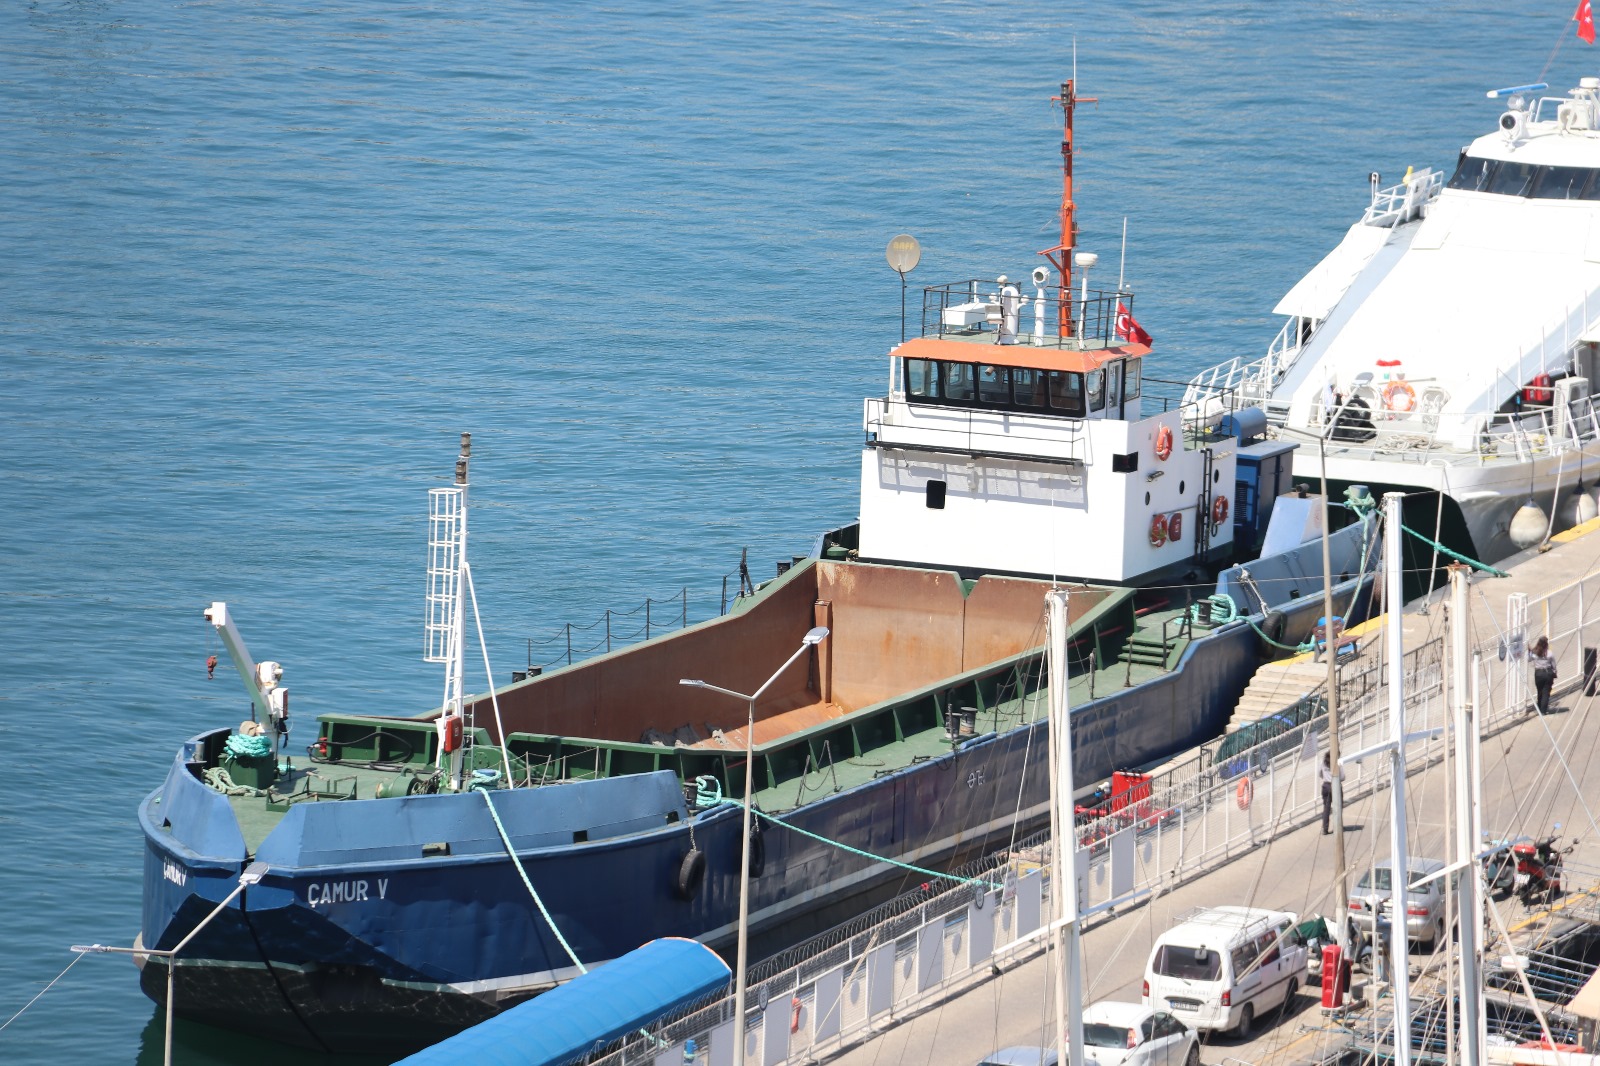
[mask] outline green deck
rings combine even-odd
[[[1046,714],[1041,649],[1037,648],[785,737],[757,749],[755,798],[762,810],[777,813],[949,751],[954,744],[1042,718]],[[412,782],[431,776],[438,752],[432,720],[323,715],[318,736],[329,744],[330,761],[315,762],[300,756],[269,791],[229,796],[248,847],[253,853],[292,804],[405,795]],[[724,795],[736,799],[744,793],[744,749],[674,747],[512,732],[508,737],[512,770],[519,786],[671,769],[687,784],[704,775],[716,778]],[[1069,688],[1073,705],[1160,677],[1178,661],[1191,638],[1178,607],[1154,611],[1139,617],[1126,637],[1101,638],[1103,623],[1132,617],[1131,600],[1119,600],[1109,611],[1082,619],[1075,628],[1075,670]],[[951,740],[945,730],[945,708],[976,708],[971,734]],[[480,728],[473,751],[475,767],[502,767],[501,751]],[[1164,625],[1170,637],[1162,651]],[[1086,668],[1092,647],[1094,670]]]

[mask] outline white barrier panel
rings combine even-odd
[[[843,987],[843,968],[831,971],[819,977],[815,986],[813,1043],[835,1038],[840,1033],[842,991]]]
[[[970,930],[968,942],[968,967],[975,969],[990,959],[994,949],[995,909],[998,905],[998,893],[986,890],[977,896],[974,903],[969,905],[968,925]]]
[[[891,1009],[893,1000],[895,945],[890,941],[873,949],[867,954],[866,967],[868,1003],[866,1015],[868,1022]]]
[[[935,921],[923,926],[917,935],[917,975],[916,990],[918,994],[926,994],[943,980],[943,952],[944,930],[942,922]]]

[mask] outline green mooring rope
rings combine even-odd
[[[789,824],[759,809],[751,807],[751,812],[768,822],[839,849],[877,862],[881,862],[934,878],[953,881],[959,884],[977,884],[992,888],[1002,888],[1001,883],[979,878],[965,878],[920,867],[870,853]],[[728,801],[737,805],[739,801]]]
[[[1437,551],[1454,559],[1496,577],[1509,577],[1508,573],[1497,569],[1444,546],[1431,538],[1412,529],[1402,524],[1401,529]]]
[[[484,798],[507,852],[545,921],[566,953],[582,974],[589,973],[588,969],[577,956],[554,921],[531,882],[522,864],[516,853],[493,802],[491,789],[478,789]]]
[[[226,755],[235,758],[261,758],[272,754],[272,740],[265,735],[246,736],[235,732],[227,737],[224,749]]]

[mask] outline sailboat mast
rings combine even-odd
[[[1405,699],[1402,625],[1403,610],[1401,542],[1403,493],[1389,493],[1384,496],[1385,518],[1385,575],[1388,608],[1387,629],[1390,736],[1391,799],[1390,972],[1394,1025],[1394,1066],[1410,1066],[1410,1014],[1408,946],[1405,909],[1409,887],[1408,850],[1405,793]],[[1381,907],[1374,912],[1374,939]]]
[[[1060,970],[1056,983],[1058,1061],[1073,1066],[1083,1066],[1082,975],[1077,868],[1077,844],[1074,814],[1074,784],[1068,684],[1068,591],[1054,588],[1046,594],[1049,660],[1049,744],[1053,755],[1052,798],[1055,833],[1052,849],[1051,889],[1056,911],[1055,943]]]
[[[1451,677],[1457,811],[1455,821],[1455,862],[1463,864],[1457,872],[1457,897],[1459,906],[1461,1035],[1458,1045],[1460,1066],[1480,1066],[1480,1051],[1484,1042],[1479,935],[1482,925],[1479,869],[1475,856],[1480,840],[1478,793],[1475,783],[1479,780],[1476,707],[1468,694],[1467,569],[1462,563],[1449,566],[1452,673]]]

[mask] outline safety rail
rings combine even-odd
[[[1187,384],[1183,401],[1209,411],[1223,397],[1231,394],[1239,405],[1258,403],[1267,397],[1297,359],[1309,334],[1302,325],[1303,320],[1291,317],[1286,322],[1264,356],[1248,360],[1238,356],[1195,375]]]
[[[1058,335],[1059,290],[1053,285],[1038,286],[1012,280],[1016,290],[1016,331],[1020,342],[1053,347],[1077,347],[1081,337],[1094,347],[1113,346],[1122,340],[1116,336],[1119,303],[1132,317],[1134,296],[1130,291],[1090,289],[1086,300],[1078,290],[1070,294],[1068,302],[1069,326],[1066,337]],[[926,337],[967,336],[999,332],[1007,304],[997,280],[969,279],[926,287],[923,291],[920,335]]]
[[[872,397],[865,399],[863,426],[868,446],[910,446],[975,455],[997,453],[1056,461],[1092,462],[1084,419],[1044,414],[1003,413],[954,407],[917,406],[914,419],[904,422],[895,420],[889,399]]]
[[[1439,196],[1444,184],[1444,173],[1428,168],[1409,175],[1405,181],[1380,191],[1375,190],[1370,204],[1360,221],[1365,225],[1389,228],[1420,217],[1425,207]]]

